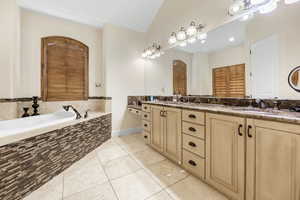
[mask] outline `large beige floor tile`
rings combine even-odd
[[[144,135],[141,133],[136,133],[138,134],[133,134],[133,136],[137,139],[142,142],[145,142]]]
[[[121,147],[126,151],[131,154],[132,153],[137,153],[135,152],[143,151],[149,149],[149,148],[144,142],[140,141],[139,142],[135,142],[126,144],[121,144]]]
[[[108,148],[115,147],[115,146],[119,146],[119,144],[118,144],[111,139],[105,142],[101,145],[99,145],[101,146],[97,148],[98,151],[101,150]]]
[[[110,179],[114,179],[122,176],[127,175],[136,171],[142,167],[134,160],[134,159],[129,156],[124,156],[108,162],[103,166],[106,173],[109,178]]]
[[[198,179],[192,176],[189,176],[189,177],[173,185],[166,189],[166,190],[170,195],[173,199],[178,200],[227,200],[227,198],[209,186],[202,182]]]
[[[101,184],[109,180],[105,174],[105,173],[100,164],[93,164],[93,162],[89,164],[82,165],[75,170],[69,171],[67,171],[64,175],[64,188],[63,195],[66,196],[83,191],[98,184]]]
[[[188,173],[184,170],[170,161],[169,160],[165,160],[154,164],[147,167],[148,171],[156,181],[160,183],[163,187],[166,187],[175,183],[187,177],[188,175]]]
[[[26,200],[62,200],[63,194],[63,177],[64,176],[60,175],[56,177],[49,182],[44,185],[40,188],[32,193],[28,196],[23,199]]]
[[[94,165],[99,165],[101,164],[97,156],[97,155],[96,151],[94,151],[90,153],[83,158],[78,161],[71,166],[67,169],[65,170],[64,174],[69,173],[70,173],[79,169],[81,169],[85,167],[85,166]]]
[[[115,147],[111,147],[107,148],[97,151],[97,155],[102,164],[104,165],[108,162],[117,158],[128,155],[128,153],[123,149],[119,146],[113,146]]]
[[[93,187],[78,193],[72,195],[64,198],[64,200],[117,200],[117,198],[109,182],[106,182],[106,183],[99,185],[97,185]]]
[[[154,195],[147,199],[148,200],[173,200],[166,191],[162,191]]]
[[[147,174],[144,170],[139,170],[137,172],[111,181],[113,187],[117,194],[119,199],[122,200],[143,200],[153,195],[158,192],[162,189],[151,177],[151,176]]]
[[[134,159],[136,159],[141,165],[145,166],[149,165],[165,160],[166,158],[160,154],[149,148],[149,149],[143,151],[137,152],[133,154]]]
[[[121,136],[113,137],[112,140],[120,145],[122,145],[131,143],[140,142],[140,140],[134,135],[136,134],[129,134],[131,135]]]

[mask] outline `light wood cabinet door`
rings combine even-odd
[[[244,199],[245,173],[245,119],[243,118],[213,114],[207,114],[206,121],[206,181],[232,199],[240,200]]]
[[[160,152],[163,152],[164,150],[164,116],[163,118],[161,114],[162,114],[163,108],[162,106],[151,106],[152,127],[151,132],[150,141],[150,145],[155,149]]]
[[[286,124],[259,120],[248,119],[247,122],[248,129],[247,134],[247,167],[246,200],[300,200],[300,134],[300,126]]]
[[[182,150],[181,143],[182,145],[181,132],[181,109],[171,108],[166,107],[164,108],[165,114],[165,121],[164,126],[165,124],[164,141],[164,154],[170,159],[180,164],[181,164]]]

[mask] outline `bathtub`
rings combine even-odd
[[[11,136],[15,136],[22,133],[27,132],[33,131],[37,129],[40,129],[55,125],[57,125],[74,120],[76,119],[76,115],[74,112],[70,111],[69,112],[62,110],[59,111],[54,113],[35,116],[10,120],[0,121],[0,139],[6,137]]]

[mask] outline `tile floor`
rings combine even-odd
[[[73,165],[60,175],[42,187],[25,198],[24,200],[227,200],[224,196],[219,193],[191,175],[190,175],[181,168],[169,161],[146,145],[145,145],[141,134],[132,134],[132,135],[113,138],[91,153]]]

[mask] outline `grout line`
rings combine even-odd
[[[116,200],[120,200],[118,194],[117,196],[117,191],[116,193],[115,189],[112,184],[110,179],[109,178],[109,177],[106,172],[104,168],[101,163],[100,159],[99,159],[97,155],[96,158],[100,164],[100,166],[105,174],[108,180],[108,182],[110,185],[114,193],[116,198],[118,199]]]
[[[65,175],[63,171],[62,178],[62,198],[61,199],[63,200],[64,198],[64,193],[65,187],[64,189],[65,183],[63,182],[65,182],[64,178],[65,180]]]

